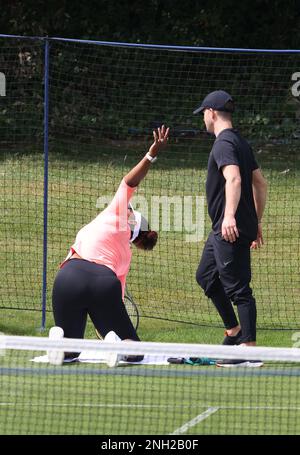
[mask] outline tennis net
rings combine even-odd
[[[79,230],[97,216],[112,199],[122,179],[142,157],[151,144],[152,130],[164,123],[171,128],[169,144],[138,189],[131,203],[147,218],[152,229],[159,233],[159,241],[153,252],[135,251],[127,281],[130,291],[144,320],[155,319],[192,324],[220,326],[220,317],[194,279],[203,247],[211,226],[204,200],[208,158],[214,139],[205,133],[204,122],[192,112],[208,93],[221,87],[233,96],[237,107],[234,117],[234,124],[250,143],[268,184],[268,200],[263,219],[265,246],[259,251],[252,251],[252,283],[259,309],[257,328],[298,329],[300,321],[299,304],[300,275],[299,271],[300,227],[299,81],[300,53],[288,52],[253,51],[151,46],[55,39],[0,36],[0,72],[7,78],[6,96],[1,97],[0,122],[0,203],[1,281],[0,308],[40,311],[42,302],[44,326],[45,311],[50,309],[52,287],[59,264],[66,256]],[[49,99],[49,117],[46,112]]]
[[[14,434],[117,435],[151,435],[254,434],[300,434],[300,348],[268,348],[144,342],[112,342],[71,339],[53,340],[43,337],[2,336],[0,340],[0,434]],[[135,363],[122,360],[113,368],[108,366],[108,361],[115,352],[122,356],[144,355],[143,362]],[[70,359],[77,359],[69,363],[55,365],[48,362],[52,353],[63,353]],[[248,360],[247,366],[217,368],[227,360]],[[251,368],[251,363],[259,361],[264,365],[260,368]]]

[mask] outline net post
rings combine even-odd
[[[43,237],[43,274],[42,297],[42,321],[40,329],[41,331],[45,330],[46,318],[46,310],[47,288],[47,252],[48,230],[48,159],[49,137],[48,129],[49,125],[49,48],[50,46],[48,37],[46,37],[44,41],[44,127],[43,131],[44,139],[44,200]]]

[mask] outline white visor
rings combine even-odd
[[[138,236],[141,228],[141,224],[142,216],[140,212],[134,210],[131,204],[129,204],[129,206],[133,213],[135,218],[134,224],[134,228],[132,236],[130,240],[130,242],[133,242]]]

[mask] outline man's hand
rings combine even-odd
[[[222,227],[222,236],[225,240],[230,242],[231,243],[235,242],[236,240],[239,236],[239,232],[236,225],[236,221],[234,216],[232,215],[226,215],[223,220]]]
[[[153,157],[157,156],[159,150],[165,147],[168,141],[169,129],[168,127],[166,130],[165,125],[162,125],[162,127],[157,128],[157,133],[155,130],[153,131],[154,141],[152,145],[150,146],[149,150],[149,154]]]
[[[253,241],[250,247],[252,249],[257,249],[261,247],[264,243],[262,232],[262,227],[261,223],[258,224],[258,228],[257,239],[254,241]]]

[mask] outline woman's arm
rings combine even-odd
[[[147,173],[151,165],[151,161],[145,156],[124,178],[127,185],[131,187],[135,187],[139,185],[139,183],[143,180]],[[156,130],[158,131],[153,131],[154,141],[150,147],[148,153],[152,158],[156,157],[159,151],[164,148],[168,140],[169,128],[166,129],[164,125]]]

